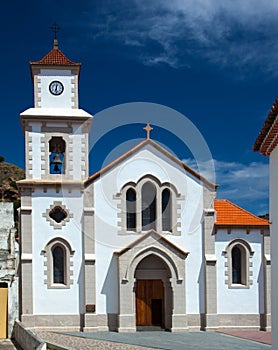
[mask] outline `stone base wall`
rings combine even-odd
[[[27,314],[21,316],[21,321],[24,327],[28,329],[43,330],[53,330],[74,331],[81,331],[83,327],[83,315],[68,315],[70,314],[64,315],[25,315]]]
[[[118,315],[116,314],[107,314],[109,315],[103,314],[89,314],[89,313],[84,315],[84,326],[83,330],[84,332],[105,331],[115,331],[117,330],[118,320]]]
[[[231,330],[233,329],[252,330],[256,330],[265,329],[264,325],[264,321],[265,319],[264,315],[256,314],[221,314],[219,315],[218,316],[218,328],[221,329],[227,329]]]
[[[21,321],[26,328],[38,330],[81,331],[87,332],[116,331],[120,332],[124,330],[118,327],[119,322],[117,314],[96,314],[89,313],[82,315],[22,315]],[[205,322],[210,322],[204,314],[187,314],[186,320],[187,320],[186,324],[182,327],[182,331],[195,331],[204,330],[208,331],[223,330],[235,330],[239,329],[244,330],[270,330],[271,319],[271,315],[249,314],[222,314],[214,315],[213,328]],[[126,325],[124,329],[125,332],[136,332],[136,327]],[[180,330],[174,327],[171,331],[175,332]]]

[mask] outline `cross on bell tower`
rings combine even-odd
[[[51,27],[50,27],[52,30],[54,34],[54,39],[57,39],[57,34],[61,28],[56,24],[56,23],[55,21]]]
[[[58,43],[57,34],[60,30],[61,29],[56,23],[55,21],[52,26],[49,28],[53,31],[54,35],[54,48],[58,48]]]

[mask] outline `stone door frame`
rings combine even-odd
[[[165,318],[165,325],[172,331],[183,331],[188,329],[187,323],[186,306],[185,266],[185,260],[188,253],[177,247],[165,238],[154,231],[150,231],[127,247],[116,253],[118,260],[119,292],[118,332],[136,332],[135,282],[135,274],[137,267],[142,260],[150,255],[155,255],[163,261],[169,270],[170,276],[165,283],[165,291],[171,289],[173,298],[172,314]]]

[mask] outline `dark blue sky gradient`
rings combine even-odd
[[[246,8],[238,19],[227,11],[218,12],[212,7],[208,9],[207,19],[198,38],[195,23],[199,18],[192,7],[192,17],[188,11],[163,7],[163,0],[158,1],[162,6],[151,6],[152,2],[132,0],[128,2],[103,0],[93,1],[17,1],[1,3],[1,66],[2,70],[1,97],[1,121],[0,154],[8,161],[24,168],[24,141],[19,116],[20,112],[33,106],[33,89],[28,62],[40,59],[53,48],[53,34],[49,28],[55,20],[61,28],[58,34],[59,48],[73,61],[82,62],[82,66],[79,85],[80,107],[93,115],[108,107],[129,102],[151,102],[171,107],[189,118],[200,131],[207,143],[214,159],[221,163],[216,182],[223,182],[219,190],[219,197],[225,197],[258,214],[268,211],[267,179],[265,169],[268,159],[252,151],[252,146],[277,95],[277,75],[276,65],[278,49],[273,43],[278,31],[275,8],[271,8],[264,23],[258,12],[253,24]],[[130,138],[145,137],[141,125],[136,124],[112,132],[99,142],[91,153],[91,173],[98,170],[106,156],[116,145]],[[158,128],[152,132],[152,137],[174,149],[180,159],[190,158],[191,154],[174,136]],[[259,172],[262,167],[262,178],[254,178],[254,168]],[[228,171],[230,179],[235,173],[234,182],[226,181]],[[214,14],[212,21],[208,19],[213,8]],[[203,1],[196,1],[196,8]],[[225,170],[225,163],[230,170]]]

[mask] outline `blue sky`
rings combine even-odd
[[[257,214],[268,213],[268,159],[252,151],[252,146],[277,95],[278,61],[278,20],[278,1],[248,0],[219,1],[209,0],[158,0],[154,1],[144,0],[89,0],[23,1],[1,2],[1,65],[2,69],[1,100],[2,124],[0,142],[0,153],[8,161],[24,168],[24,141],[19,118],[19,113],[33,105],[33,92],[28,61],[37,61],[53,48],[53,34],[49,28],[55,20],[61,28],[58,34],[59,48],[73,61],[82,62],[80,81],[80,107],[97,116],[106,108],[132,102],[149,102],[170,107],[188,118],[201,133],[209,148],[215,162],[216,182],[220,184],[217,198],[226,198]],[[125,144],[130,139],[136,140],[144,137],[143,125],[136,123],[130,115],[130,126],[112,130],[98,142],[91,152],[91,174],[101,167],[108,154],[119,144]],[[192,156],[177,139],[164,128],[156,126],[151,134],[154,139],[174,151],[178,157],[194,167]],[[148,122],[148,116],[143,116],[142,121]]]

